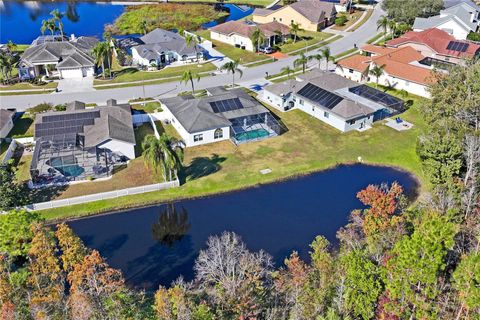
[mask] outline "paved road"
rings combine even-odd
[[[76,100],[88,103],[104,104],[107,100],[112,98],[116,99],[120,102],[126,102],[131,99],[142,97],[155,97],[160,96],[164,97],[173,96],[180,92],[190,90],[188,85],[179,84],[178,82],[173,82],[154,85],[139,86],[113,89],[97,90],[88,92],[40,94],[34,95],[0,96],[0,108],[10,108],[14,107],[20,111],[43,102],[55,104],[60,104]],[[381,7],[378,3],[370,19],[355,31],[334,42],[329,45],[332,55],[341,53],[354,47],[354,45],[360,46],[377,33],[377,29],[376,22],[383,13]],[[276,62],[255,67],[244,69],[242,78],[235,81],[242,85],[256,89],[260,89],[263,86],[268,83],[264,78],[267,72],[271,74],[279,73],[284,66],[292,66],[295,56],[280,60]],[[231,83],[233,77],[229,74],[220,74],[215,76],[203,77],[196,85],[196,89],[201,89],[209,87],[223,85]],[[314,54],[318,49],[307,53]]]

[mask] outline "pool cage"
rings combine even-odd
[[[267,113],[252,115],[233,119],[229,119],[232,124],[230,128],[230,136],[232,141],[237,145],[248,142],[260,140],[275,136],[280,135],[287,131],[286,126],[268,112]]]
[[[405,111],[404,101],[400,99],[386,93],[382,91],[371,87],[366,85],[360,85],[350,88],[349,87],[349,91],[361,97],[363,97],[369,100],[379,104],[383,106],[388,109],[390,116]]]
[[[51,136],[45,136],[37,139],[32,159],[30,170],[32,181],[35,186],[39,186],[53,184],[62,184],[73,181],[102,178],[110,175],[113,168],[111,150],[94,147],[88,148],[84,147],[84,137],[75,133],[64,134]]]

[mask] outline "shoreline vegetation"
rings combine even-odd
[[[151,4],[127,6],[122,14],[111,24],[105,27],[105,31],[115,35],[144,34],[156,28],[160,28],[169,30],[173,29],[182,30],[198,30],[202,25],[211,21],[220,19],[228,15],[228,12],[216,10],[211,4],[192,4],[172,3],[159,3],[157,4]]]
[[[227,4],[246,5],[260,7],[264,7],[272,3],[274,0],[229,0],[224,2],[216,0],[170,0],[167,2],[172,3],[199,4]],[[75,2],[88,2],[109,3],[114,2],[118,4],[127,3],[133,3],[137,2],[142,3],[146,2],[154,4],[161,3],[166,3],[162,0],[122,0],[118,1],[112,0],[78,0]],[[39,2],[51,3],[54,2],[62,2],[65,0],[40,0]],[[20,2],[27,2],[31,0],[17,0]]]

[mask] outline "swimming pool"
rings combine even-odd
[[[66,177],[76,177],[81,175],[85,170],[74,162],[76,162],[74,157],[66,156],[68,157],[54,157],[50,159],[50,165],[57,170],[63,175]]]
[[[266,137],[268,137],[270,134],[267,130],[263,129],[258,129],[254,130],[248,131],[235,135],[235,139],[242,142],[245,141],[261,138]]]

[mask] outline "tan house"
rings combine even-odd
[[[317,0],[300,0],[288,6],[280,7],[276,7],[268,9],[256,9],[253,13],[253,21],[257,23],[266,23],[276,21],[284,25],[289,26],[293,23],[298,24],[303,29],[309,31],[318,31],[334,23],[337,12],[335,7],[335,3]]]

